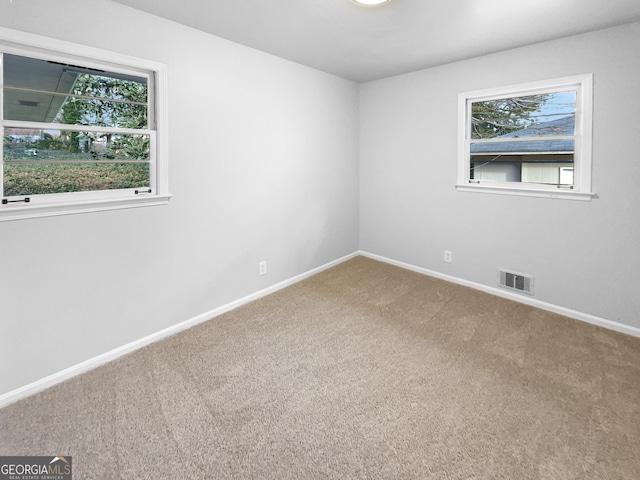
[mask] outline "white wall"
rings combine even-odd
[[[542,301],[631,326],[640,328],[640,187],[640,150],[637,139],[640,128],[640,23],[504,52],[365,84],[361,87],[361,250],[488,286],[496,286],[498,266],[535,275],[535,297]],[[457,93],[465,91],[594,72],[593,188],[599,197],[587,202],[457,192],[454,188],[456,177]],[[453,250],[453,264],[443,263],[444,249]]]
[[[0,25],[167,63],[169,71],[170,190],[175,195],[168,206],[152,207],[0,223],[0,395],[358,250],[358,85],[104,0],[21,0],[0,2]],[[269,273],[258,277],[258,261],[268,260]]]

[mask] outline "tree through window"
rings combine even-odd
[[[104,72],[94,73],[85,68],[44,60],[4,54],[4,120],[8,122],[4,132],[4,146],[3,197],[133,188],[148,189],[150,185],[149,171],[150,147],[148,128],[147,79]],[[12,127],[10,121],[20,121],[22,125]],[[92,127],[102,127],[99,131]]]

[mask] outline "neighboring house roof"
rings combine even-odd
[[[575,116],[570,116],[561,118],[548,122],[533,125],[524,129],[508,133],[497,138],[505,139],[514,138],[531,137],[531,141],[508,142],[476,143],[471,145],[471,153],[479,155],[502,154],[545,154],[572,153],[574,150],[574,139],[562,139],[554,140],[536,141],[534,137],[545,136],[554,136],[573,135],[575,127]]]

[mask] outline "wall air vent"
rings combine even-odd
[[[533,277],[532,275],[509,271],[503,269],[499,269],[499,285],[512,290],[533,295]]]

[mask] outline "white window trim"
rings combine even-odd
[[[460,93],[458,97],[458,167],[456,189],[463,192],[477,192],[497,194],[590,201],[595,195],[591,190],[592,150],[592,115],[593,93],[593,74],[580,75],[514,85]],[[561,91],[569,89],[577,89],[576,108],[574,167],[574,189],[562,187],[552,188],[547,185],[511,182],[496,182],[484,181],[476,184],[469,179],[471,135],[469,124],[471,113],[471,103],[479,101]]]
[[[76,58],[86,66],[92,66],[92,59],[96,66],[105,67],[107,64],[112,71],[118,71],[118,67],[150,72],[155,81],[149,83],[150,108],[154,109],[155,127],[149,129],[151,141],[151,156],[155,155],[155,160],[151,166],[152,183],[154,187],[151,193],[136,195],[134,189],[88,192],[78,192],[59,194],[39,195],[42,203],[32,202],[28,204],[12,203],[0,206],[0,222],[5,221],[72,214],[167,204],[171,196],[168,186],[168,175],[167,66],[161,63],[64,41],[0,27],[0,44],[3,49],[27,55],[36,52],[47,55]],[[0,95],[0,110],[2,107],[2,95]]]

